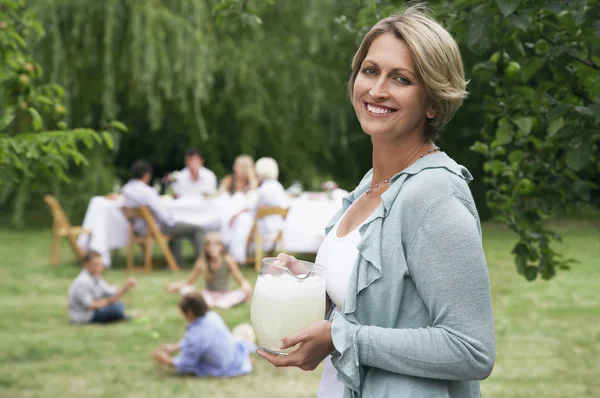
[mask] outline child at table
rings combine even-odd
[[[252,285],[246,280],[241,272],[237,263],[225,250],[221,235],[217,232],[209,232],[205,236],[201,254],[187,279],[170,283],[167,287],[168,293],[173,293],[178,291],[183,295],[196,289],[193,285],[200,275],[203,274],[205,279],[205,289],[201,292],[209,308],[214,308],[227,309],[247,301],[251,298],[252,292]],[[239,289],[233,291],[229,289],[229,277],[231,273],[239,285]]]

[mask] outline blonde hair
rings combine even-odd
[[[414,4],[388,17],[381,20],[371,28],[364,38],[355,55],[352,62],[352,71],[349,83],[349,94],[352,101],[355,80],[372,43],[377,37],[386,33],[391,33],[397,38],[406,42],[412,54],[419,78],[423,83],[437,114],[434,119],[428,119],[425,131],[425,137],[432,140],[436,138],[439,130],[450,121],[468,94],[466,90],[467,81],[465,81],[463,63],[458,45],[451,35],[434,19],[430,15],[428,7],[424,4]]]
[[[277,180],[279,172],[278,165],[276,161],[272,158],[268,157],[264,157],[257,160],[255,167],[257,176],[260,180]]]
[[[211,232],[207,232],[204,236],[201,253],[200,254],[200,261],[203,262],[205,273],[205,279],[212,279],[213,273],[210,267],[210,260],[207,254],[206,248],[206,244],[210,241],[216,241],[220,243],[221,249],[221,254],[220,258],[222,262],[227,254],[220,232],[212,231]]]
[[[244,155],[240,155],[235,158],[234,164],[239,162],[243,167],[245,169],[246,173],[254,167],[254,162],[253,158],[249,155],[242,154]]]
[[[242,166],[245,173],[246,184],[248,189],[254,189],[255,182],[256,178],[255,167],[254,161],[252,157],[248,155],[240,155],[235,158],[234,164],[239,162]],[[233,184],[232,187],[233,190]]]

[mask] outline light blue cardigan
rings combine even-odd
[[[444,153],[435,153],[420,159],[391,179],[389,188],[382,196],[382,203],[360,229],[361,240],[358,246],[359,253],[350,280],[342,313],[335,313],[332,320],[332,338],[336,350],[332,356],[339,378],[346,385],[344,398],[421,397],[471,398],[480,396],[479,380],[489,377],[496,352],[489,280],[481,239],[480,223],[475,205],[467,184],[472,178],[469,172]],[[369,186],[372,174],[370,170],[356,189],[344,199],[343,206],[327,227],[327,232],[336,224],[345,211]]]

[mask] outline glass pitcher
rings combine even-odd
[[[286,264],[274,257],[263,258],[260,272],[255,286],[251,304],[251,322],[257,338],[258,346],[268,352],[279,355],[286,355],[293,351],[296,347],[284,350],[280,349],[282,338],[302,330],[319,320],[324,319],[326,290],[325,277],[325,268],[310,262],[298,260],[293,260]]]

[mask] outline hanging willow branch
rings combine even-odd
[[[347,149],[351,140],[369,140],[358,132],[350,139],[355,117],[345,95],[349,64],[356,44],[355,32],[340,28],[331,16],[356,13],[358,5],[337,0],[310,0],[280,3],[228,0],[37,0],[33,9],[47,28],[47,35],[37,46],[36,56],[49,70],[51,79],[62,83],[70,93],[71,117],[78,125],[95,126],[114,116],[127,122],[132,131],[123,144],[123,169],[134,157],[151,155],[154,164],[173,164],[172,155],[181,153],[181,146],[201,145],[212,168],[230,170],[233,157],[243,152],[256,156],[269,155],[278,157],[282,174],[304,180],[310,188],[319,168],[330,169],[341,162],[351,164],[342,177],[355,181],[365,170]]]
[[[36,55],[46,64],[51,64],[50,72],[51,80],[61,83],[77,98],[78,108],[72,115],[85,121],[96,120],[97,110],[85,105],[95,102],[91,97],[101,97],[101,120],[108,120],[115,117],[119,109],[118,97],[127,96],[130,105],[147,108],[152,129],[160,129],[164,123],[165,101],[173,102],[181,111],[193,110],[195,115],[201,115],[200,103],[207,98],[207,88],[210,84],[213,72],[208,54],[209,48],[214,45],[201,29],[210,22],[202,23],[203,19],[210,18],[210,10],[205,1],[195,0],[162,2],[133,0],[126,1],[110,0],[99,2],[94,0],[56,1],[45,0],[35,3],[34,10],[45,26],[50,26],[47,36],[38,45]],[[204,120],[197,119],[199,129],[206,135]],[[82,86],[87,92],[81,91]]]

